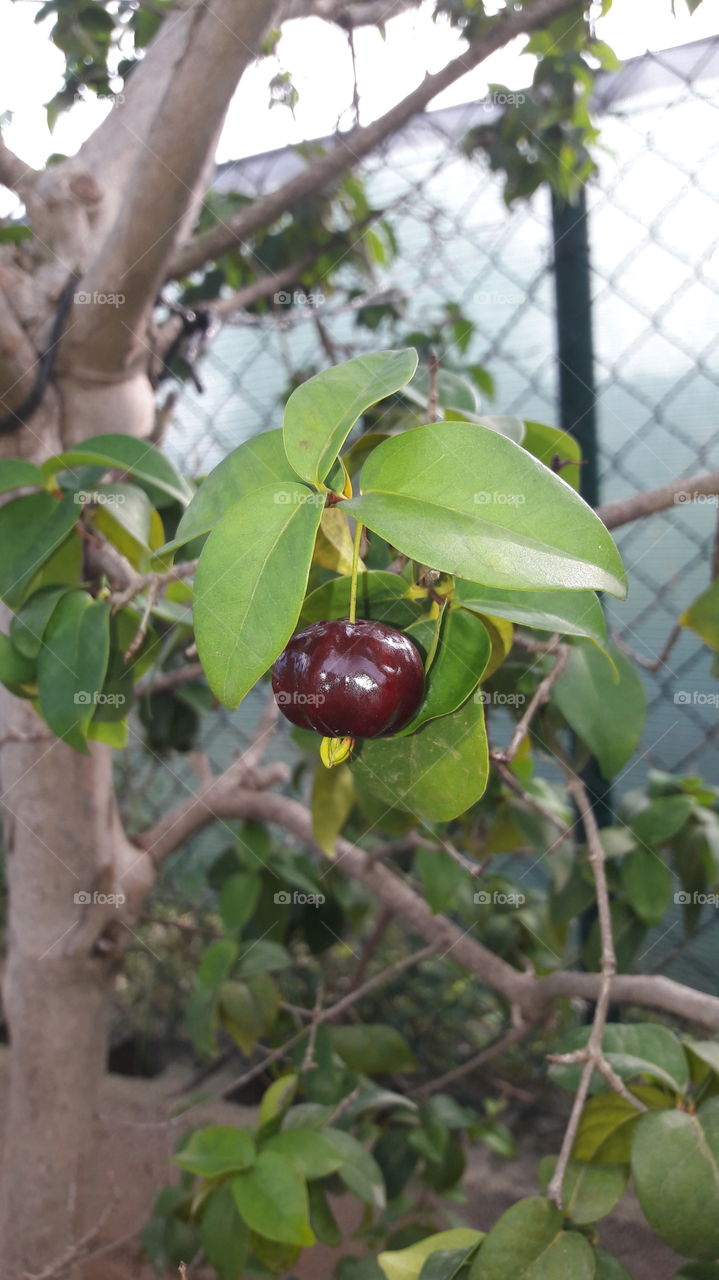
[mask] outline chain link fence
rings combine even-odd
[[[497,106],[490,101],[423,114],[362,166],[370,205],[387,209],[397,240],[397,257],[376,269],[376,283],[347,298],[356,281],[349,267],[340,269],[336,294],[303,299],[266,315],[242,314],[216,337],[203,368],[204,394],[185,384],[166,447],[184,469],[200,475],[252,434],[280,425],[283,399],[297,374],[393,343],[412,328],[426,332],[451,303],[474,325],[465,361],[485,366],[495,381],[495,397],[484,409],[559,424],[554,258],[550,199],[544,191],[508,212],[499,180],[480,156],[468,157],[460,146],[467,131],[490,119]],[[719,37],[633,60],[598,82],[596,108],[601,134],[598,176],[588,191],[599,485],[602,502],[719,467],[719,325]],[[628,602],[609,604],[610,625],[647,664],[656,661],[679,614],[708,584],[718,523],[715,502],[685,504],[617,531],[631,586]],[[701,773],[710,783],[719,779],[719,701],[710,652],[685,630],[657,675],[645,672],[650,711],[640,756],[616,782],[614,794],[644,783],[648,768]],[[668,917],[647,941],[641,965],[717,993],[717,913],[711,907],[694,940],[683,946],[678,918]],[[125,754],[119,782],[129,820],[139,823],[182,797],[197,784],[188,761],[175,753],[161,760],[141,749]],[[292,148],[221,167],[216,189],[258,196],[288,179],[301,163]],[[259,696],[249,698],[238,712],[214,715],[203,745],[217,768],[249,740],[258,713]],[[171,892],[188,905],[195,898],[207,858],[229,842],[219,824],[196,841],[171,874]],[[357,322],[361,309],[395,299],[402,319],[371,330]]]

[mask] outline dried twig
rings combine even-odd
[[[563,673],[569,657],[569,646],[559,643],[559,637],[555,635],[549,643],[546,652],[556,652],[556,660],[547,675],[540,682],[527,707],[516,726],[508,747],[504,750],[492,752],[492,760],[501,763],[508,763],[513,760],[520,748],[528,732],[535,714],[547,701],[553,686]]]

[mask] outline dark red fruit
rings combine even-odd
[[[277,659],[272,670],[272,684],[276,700],[283,714],[294,724],[329,737],[374,738],[396,733],[411,721],[421,704],[424,693],[424,671],[421,655],[410,639],[396,629],[381,623],[362,619],[353,623],[345,620],[316,622],[294,636]]]

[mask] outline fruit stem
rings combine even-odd
[[[357,590],[357,580],[361,539],[364,527],[362,523],[358,521],[355,528],[353,547],[352,574],[351,579],[349,613],[349,621],[353,624],[356,620]]]

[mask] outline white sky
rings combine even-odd
[[[337,29],[314,19],[287,24],[276,58],[267,59],[247,71],[231,105],[218,150],[218,160],[237,158],[332,132],[339,119],[346,127],[351,88],[351,67],[346,37]],[[41,5],[33,0],[0,0],[0,109],[13,112],[12,122],[3,132],[8,145],[30,164],[40,167],[51,152],[72,153],[112,107],[94,99],[78,103],[60,118],[53,135],[48,132],[43,105],[62,83],[62,57],[49,40],[52,18],[36,27],[34,19]],[[460,39],[447,25],[432,23],[430,2],[418,11],[402,15],[388,24],[386,41],[371,27],[355,33],[362,122],[375,118],[417,83],[427,71],[436,70],[463,48]],[[598,32],[622,58],[683,43],[719,32],[718,0],[706,0],[690,20],[683,0],[676,0],[677,16],[671,14],[671,0],[614,0],[613,11],[599,23]],[[518,89],[531,77],[532,63],[519,56],[524,37],[463,78],[434,101],[433,107],[446,106],[482,97],[488,82],[503,82]],[[285,107],[268,108],[270,79],[280,70],[289,71],[301,96],[294,118]]]

